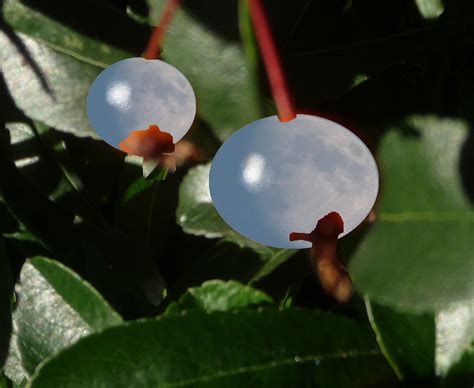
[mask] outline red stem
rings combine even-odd
[[[160,20],[158,24],[154,29],[151,35],[145,51],[142,56],[146,59],[158,59],[164,36],[170,24],[173,17],[180,5],[181,0],[168,0]]]
[[[297,117],[284,73],[283,68],[274,39],[272,35],[269,23],[261,0],[248,0],[250,12],[257,41],[259,45],[266,69],[274,100],[276,104],[280,121],[285,122],[290,121]]]

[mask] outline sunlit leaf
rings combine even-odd
[[[241,309],[246,307],[272,303],[273,299],[261,291],[234,281],[211,280],[203,283],[200,287],[189,288],[183,296],[179,300],[168,307],[167,313],[185,310],[202,310],[207,312],[222,311],[231,311],[234,309]]]
[[[6,0],[3,5],[3,13],[6,24],[18,31],[35,38],[41,43],[55,50],[77,59],[77,60],[103,68],[122,59],[124,59],[130,56],[130,52],[100,41],[95,37],[91,37],[74,29],[44,13],[41,12],[42,6],[40,2],[33,0]],[[120,23],[123,24],[127,19],[109,7],[108,11],[110,22]],[[102,11],[103,7],[99,5],[95,5],[95,12],[98,8]],[[57,2],[56,7],[60,8],[65,6]],[[74,13],[74,8],[69,7],[68,10]],[[127,23],[129,28],[132,23]]]
[[[442,14],[444,10],[444,6],[442,0],[416,0],[416,3],[421,14],[424,18],[429,19],[436,18]]]
[[[28,116],[60,130],[73,133],[77,136],[96,136],[92,130],[88,121],[86,111],[86,98],[89,87],[100,71],[98,67],[83,62],[55,50],[26,35],[13,33],[9,35],[1,31],[0,36],[2,71],[9,90],[18,107],[24,111]]]
[[[74,19],[87,11],[91,22],[97,22],[97,15],[107,15],[108,23],[123,26],[114,32],[121,43],[131,36],[143,40],[144,29],[112,8],[91,2],[69,6],[62,2],[45,3],[32,0],[8,0],[3,3],[3,13],[6,24],[0,36],[2,71],[9,90],[17,106],[31,118],[39,120],[57,129],[83,137],[88,136],[96,137],[89,124],[86,113],[86,96],[92,82],[102,69],[117,61],[137,54],[136,49],[120,48],[104,41],[110,35],[108,27],[103,26],[103,21],[92,31],[89,25],[82,29],[72,27],[63,21],[56,20],[52,15],[62,11],[70,13],[73,18],[62,16],[74,25],[78,23]],[[87,30],[94,35],[89,37]]]
[[[170,315],[154,321],[134,322],[85,338],[52,359],[40,369],[31,384],[32,388],[56,386],[59,382],[70,387],[116,385],[134,387],[175,385],[182,386],[271,386],[275,387],[304,386],[346,387],[389,386],[394,383],[394,375],[380,353],[370,330],[348,319],[323,313],[288,309],[283,311],[273,310],[207,314],[202,312],[191,312],[184,315]]]
[[[105,301],[99,293],[77,275],[59,263],[43,258],[35,258],[26,262],[22,270],[19,282],[16,287],[17,303],[13,314],[14,330],[15,334],[12,341],[16,341],[16,345],[20,354],[21,365],[27,376],[31,376],[38,365],[45,359],[75,342],[80,338],[110,326],[120,324],[123,320]]]

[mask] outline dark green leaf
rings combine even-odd
[[[0,375],[0,388],[9,388],[9,387],[6,377],[2,375]]]
[[[10,158],[25,177],[45,196],[67,210],[72,208],[78,216],[100,222],[100,217],[97,217],[97,209],[92,203],[84,189],[83,184],[74,172],[67,166],[68,160],[68,155],[61,137],[56,132],[40,123],[33,124],[21,123],[10,123],[5,126],[9,129],[11,146],[10,153]]]
[[[80,338],[110,326],[120,324],[122,319],[91,286],[70,270],[59,263],[40,257],[27,261],[23,267],[19,282],[16,287],[16,292],[18,301],[13,315],[15,338],[21,357],[22,366],[27,376],[32,376],[38,364],[47,358],[75,342]]]
[[[79,138],[69,134],[60,133],[61,137],[64,138],[63,145],[67,153],[61,162],[63,164],[67,164],[69,170],[74,172],[80,179],[83,184],[84,191],[88,193],[95,204],[98,204],[103,207],[115,200],[117,193],[117,188],[121,171],[123,166],[124,157],[124,153],[119,151],[102,141],[95,140],[90,138]],[[68,163],[64,163],[64,159],[68,159]]]
[[[220,139],[224,140],[238,129],[260,117],[258,105],[255,79],[247,65],[246,57],[242,45],[238,42],[227,39],[205,23],[215,23],[220,28],[225,29],[238,30],[238,22],[236,18],[238,14],[237,3],[225,4],[218,0],[203,1],[197,5],[190,1],[184,2],[184,6],[177,14],[173,20],[163,45],[163,55],[164,59],[178,68],[190,81],[196,93],[198,101],[198,113],[212,128]],[[148,0],[151,9],[150,18],[152,24],[157,24],[166,0]],[[200,21],[195,13],[206,16]]]
[[[264,265],[255,273],[249,281],[249,283],[254,283],[264,278],[270,274],[281,265],[284,263],[297,252],[296,250],[284,249],[268,248],[272,250],[272,253],[268,255]]]
[[[387,359],[401,380],[428,378],[434,375],[435,357],[435,318],[434,314],[410,314],[397,311],[390,308],[372,303],[366,298],[366,303],[370,321],[377,336],[377,340],[381,348]]]
[[[260,68],[260,51],[255,36],[248,4],[248,0],[238,0],[239,6],[239,26],[241,39],[245,54],[246,54],[246,60],[250,81],[252,85],[250,91],[254,93],[253,100],[259,112],[263,112],[263,107],[262,94],[259,86],[260,82],[259,72]]]
[[[158,218],[161,213],[165,213],[158,210],[163,208],[162,198],[159,198],[160,190],[160,185],[167,185],[164,181],[166,177],[166,170],[159,168],[152,173],[148,178],[143,177],[142,168],[140,158],[130,155],[125,160],[122,172],[117,202],[115,212],[115,222],[118,227],[132,236],[139,242],[145,246],[150,246],[152,238],[155,239],[161,237],[153,235],[153,223],[163,222]]]
[[[474,374],[474,369],[469,369],[469,356],[474,338],[474,305],[472,301],[460,302],[436,313],[415,314],[397,310],[371,302],[366,297],[366,304],[370,321],[375,332],[380,346],[387,359],[401,379],[408,380],[427,378],[436,375],[442,378],[462,376],[468,372]]]
[[[163,283],[156,264],[145,249],[127,236],[104,225],[99,226],[76,216],[76,206],[62,207],[55,201],[43,195],[37,185],[30,182],[6,156],[11,153],[11,147],[3,135],[2,148],[0,155],[0,192],[9,210],[23,226],[30,233],[57,257],[90,281],[121,311],[125,308],[130,309],[143,309],[147,311],[154,305],[158,304],[162,297]],[[141,264],[130,267],[130,257],[138,258]]]
[[[182,316],[171,315],[157,320],[131,323],[87,337],[59,354],[40,369],[31,384],[31,388],[59,386],[77,387],[86,385],[91,388],[107,386],[140,387],[173,386],[239,387],[244,386],[273,387],[305,386],[346,387],[390,386],[394,381],[393,373],[382,356],[369,329],[345,318],[323,313],[292,309],[283,311],[274,310],[208,314],[200,312],[191,312]]]
[[[224,311],[230,311],[234,309],[241,309],[246,307],[270,303],[273,302],[272,298],[258,290],[235,281],[230,281],[212,280],[203,283],[200,287],[189,288],[179,301],[174,303],[167,309],[167,313],[185,310],[202,310],[207,312]]]
[[[45,247],[43,243],[22,226],[20,224],[18,231],[11,233],[6,233],[3,235],[6,248],[12,264],[12,269],[17,276],[26,258],[38,256],[48,256],[51,252]]]
[[[34,143],[37,143],[37,139],[30,139],[29,142],[34,144],[26,147],[28,153],[26,158],[20,157],[21,153],[11,145],[6,131],[1,131],[0,173],[0,193],[4,202],[8,209],[23,226],[29,232],[47,247],[56,252],[63,254],[71,250],[71,241],[64,237],[73,229],[75,215],[74,210],[64,209],[48,197],[51,188],[56,189],[56,180],[51,186],[46,179],[43,185],[37,179],[37,171],[31,173],[26,167],[34,162],[34,167],[38,167],[39,157]],[[15,137],[20,133],[19,128],[26,129],[28,134],[31,128],[22,126],[17,128],[13,125]],[[47,175],[47,170],[41,172]],[[45,154],[39,154],[42,158]],[[19,170],[25,168],[24,172]],[[52,167],[49,165],[46,170]]]
[[[474,344],[470,344],[465,350],[465,353],[458,363],[457,363],[451,368],[450,372],[442,381],[442,386],[447,388],[451,387],[462,388],[472,388],[472,383],[474,380]]]
[[[213,246],[206,250],[191,262],[186,270],[180,277],[178,281],[169,292],[169,299],[172,300],[176,299],[184,293],[189,287],[198,286],[207,280],[213,279],[236,280],[246,284],[265,263],[265,256],[263,256],[257,251],[239,245],[226,239],[222,239]]]
[[[380,148],[380,163],[383,186],[378,214],[378,221],[358,248],[350,264],[350,271],[357,287],[375,301],[385,305],[415,312],[441,311],[454,303],[472,298],[474,290],[474,241],[472,237],[474,221],[474,212],[462,188],[459,172],[459,155],[467,134],[467,126],[463,121],[427,116],[415,116],[405,121],[404,126],[413,129],[416,135],[409,135],[391,130],[385,137]]]

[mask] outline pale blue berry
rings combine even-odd
[[[378,169],[370,151],[360,139],[341,125],[323,118],[307,115],[300,115],[290,122],[280,122],[276,116],[268,117],[245,126],[229,138],[217,152],[210,170],[210,193],[216,209],[227,223],[238,232],[253,240],[269,246],[281,248],[308,248],[310,243],[302,241],[289,242],[289,233],[294,232],[309,232],[314,229],[318,220],[330,212],[338,212],[344,220],[344,232],[340,237],[350,232],[362,222],[371,210],[377,197],[379,184]]]
[[[118,62],[106,68],[96,79],[90,88],[87,100],[87,112],[92,126],[99,136],[108,143],[115,147],[131,133],[137,130],[145,130],[151,125],[157,125],[161,131],[171,133],[174,143],[178,142],[187,132],[192,125],[196,112],[196,99],[191,85],[184,75],[172,66],[160,60],[148,60],[141,58],[130,58]]]

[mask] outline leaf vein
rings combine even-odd
[[[341,358],[346,359],[358,357],[369,357],[380,356],[381,352],[378,350],[369,350],[364,352],[353,351],[322,355],[312,355],[301,357],[297,357],[278,360],[262,364],[259,364],[221,371],[214,374],[207,375],[180,381],[165,383],[162,387],[182,387],[196,384],[197,383],[207,382],[218,379],[252,372],[256,372],[268,369],[276,368],[287,365],[296,364]]]
[[[467,222],[469,223],[474,222],[474,213],[469,211],[463,212],[411,212],[389,213],[382,213],[379,215],[379,219],[384,222],[400,223],[405,222],[431,222],[435,223],[442,222]]]

